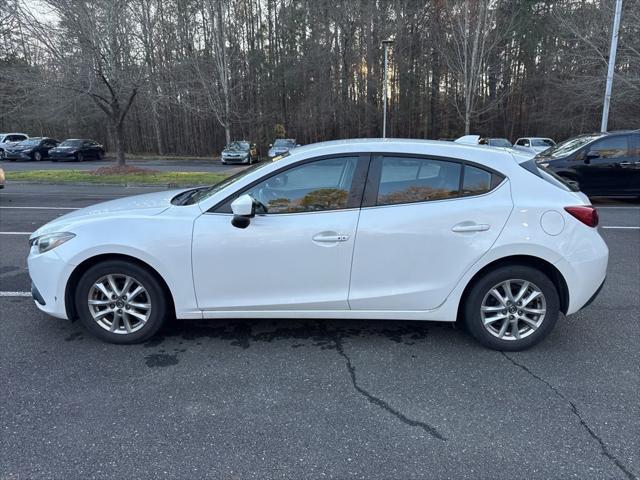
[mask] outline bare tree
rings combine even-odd
[[[139,67],[136,28],[132,23],[131,3],[126,0],[101,0],[89,2],[82,0],[44,0],[52,13],[61,20],[57,26],[38,18],[28,7],[21,10],[23,28],[43,47],[47,55],[45,68],[49,84],[60,90],[79,95],[86,95],[106,116],[114,141],[118,165],[125,165],[125,139],[124,130],[125,120],[135,99],[146,79],[146,72]]]

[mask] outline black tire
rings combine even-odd
[[[96,155],[96,160],[101,161],[103,160],[103,152],[99,151],[98,151]]]
[[[133,344],[143,342],[157,333],[169,316],[169,304],[164,290],[155,275],[137,264],[121,260],[110,260],[93,265],[82,275],[76,287],[74,297],[76,309],[81,322],[88,331],[102,340],[110,343],[123,344]],[[112,332],[99,325],[90,312],[88,302],[90,291],[96,282],[107,275],[126,275],[132,277],[146,289],[151,306],[149,317],[141,328],[131,333],[118,333]]]
[[[33,155],[33,160],[36,161],[41,161],[42,159],[43,158],[41,153],[36,151]]]
[[[531,267],[522,265],[507,265],[489,272],[474,283],[467,295],[462,309],[464,323],[471,335],[483,345],[494,350],[505,351],[519,351],[529,348],[543,340],[552,330],[558,318],[560,310],[560,304],[557,289],[551,280],[541,271]],[[521,280],[532,283],[542,294],[547,308],[541,323],[530,333],[522,338],[504,339],[494,335],[484,326],[481,311],[484,299],[494,287],[508,280]],[[522,325],[525,329],[530,328],[525,323],[516,321],[516,325]],[[508,324],[507,329],[512,332],[512,324]],[[503,312],[511,313],[505,308]]]
[[[76,159],[78,162],[82,162],[84,159],[83,153],[82,152],[78,152],[76,155]]]

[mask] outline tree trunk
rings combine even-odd
[[[153,123],[156,139],[156,144],[157,150],[159,155],[164,155],[164,149],[163,140],[160,122],[160,115],[159,117],[157,102],[154,100],[151,101],[152,109],[152,113]]]
[[[124,147],[124,127],[122,122],[117,122],[114,127],[114,136],[116,151],[116,158],[118,166],[125,166],[126,162]]]

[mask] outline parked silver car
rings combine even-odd
[[[521,152],[534,156],[556,145],[555,141],[549,138],[541,137],[521,137],[514,143],[513,148]]]
[[[20,133],[0,133],[0,159],[5,158],[5,149],[16,145],[20,142],[29,138],[28,134]]]
[[[251,164],[259,160],[258,158],[256,145],[245,140],[240,141],[234,141],[225,147],[221,155],[221,161],[223,164],[234,163],[238,163]]]

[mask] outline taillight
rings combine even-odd
[[[594,228],[598,226],[599,220],[599,216],[597,211],[595,207],[591,206],[572,206],[570,207],[565,207],[566,211],[586,225]]]

